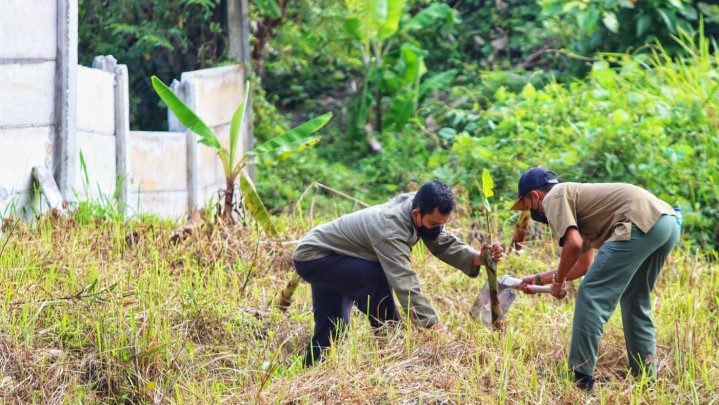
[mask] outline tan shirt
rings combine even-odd
[[[387,203],[370,207],[341,217],[311,230],[298,244],[293,258],[298,261],[309,261],[333,254],[337,254],[379,262],[405,313],[409,312],[415,320],[425,327],[438,321],[438,317],[429,302],[422,294],[417,274],[411,269],[410,258],[411,249],[420,239],[412,221],[411,208],[414,192],[397,196]],[[475,250],[444,228],[436,239],[426,244],[429,251],[441,260],[475,278],[479,273],[479,267],[473,265]]]
[[[673,207],[642,188],[630,184],[620,183],[604,183],[590,184],[569,182],[557,184],[546,195],[542,203],[546,215],[555,237],[562,245],[562,240],[568,228],[576,227],[585,241],[584,251],[590,247],[598,248],[606,241],[620,240],[621,241],[630,240],[632,224],[636,225],[643,233],[647,233],[662,215],[675,215]]]

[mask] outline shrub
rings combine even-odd
[[[516,191],[516,181],[521,171],[537,164],[554,169],[564,181],[597,182],[630,182],[649,189],[667,202],[683,208],[685,229],[703,246],[719,246],[717,239],[712,240],[719,217],[719,136],[717,132],[719,121],[719,76],[717,69],[719,58],[711,53],[709,43],[702,35],[691,36],[684,33],[678,43],[686,50],[683,58],[671,58],[660,45],[655,48],[653,55],[602,54],[594,64],[586,81],[575,81],[566,85],[551,83],[539,91],[529,82],[519,93],[500,87],[494,94],[495,103],[483,111],[477,104],[466,109],[451,110],[445,114],[443,124],[458,134],[453,138],[451,149],[434,159],[436,173],[449,181],[470,184],[478,178],[483,168],[490,168],[499,193],[511,198]],[[473,125],[454,126],[459,115],[472,117]]]

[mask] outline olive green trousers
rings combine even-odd
[[[667,257],[678,241],[680,231],[674,216],[663,215],[646,235],[632,224],[631,240],[605,242],[599,250],[592,265],[580,285],[576,301],[570,350],[568,363],[569,369],[589,375],[593,374],[598,355],[598,348],[605,324],[616,307],[620,302],[626,347],[632,373],[637,375],[644,371],[649,374],[656,374],[656,365],[653,358],[656,350],[654,325],[651,318],[651,307],[650,294],[659,273]]]

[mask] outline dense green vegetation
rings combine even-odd
[[[315,149],[271,169],[257,167],[257,189],[272,212],[287,211],[317,182],[369,202],[383,201],[394,193],[435,177],[467,187],[472,198],[475,179],[482,168],[490,168],[500,196],[511,199],[515,180],[524,167],[541,164],[556,170],[565,181],[627,181],[646,187],[685,211],[686,229],[701,247],[716,247],[719,243],[716,155],[717,68],[713,40],[719,21],[719,7],[702,1],[657,0],[647,1],[479,1],[437,2],[418,0],[380,2],[287,0],[252,3],[253,57],[258,74],[254,79],[255,135],[259,144],[312,117],[330,110],[335,114]],[[80,59],[87,64],[95,54],[111,54],[130,66],[133,126],[163,128],[165,116],[156,98],[150,93],[149,76],[154,74],[167,81],[184,71],[228,62],[224,3],[217,0],[157,2],[150,6],[139,0],[125,4],[80,2]]]

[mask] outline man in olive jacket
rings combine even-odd
[[[626,347],[632,373],[637,375],[643,372],[653,376],[656,372],[655,355],[655,331],[651,316],[650,293],[667,257],[680,236],[674,210],[670,205],[640,187],[623,183],[559,183],[554,173],[539,166],[522,173],[518,185],[518,198],[512,209],[529,210],[536,221],[549,224],[558,243],[562,248],[558,269],[523,278],[522,286],[527,293],[530,284],[552,284],[552,296],[562,297],[565,281],[585,276],[579,287],[574,314],[568,369],[573,370],[576,385],[590,391],[594,383],[593,374],[598,355],[598,348],[604,326],[619,302],[621,308]]]
[[[344,216],[313,229],[299,243],[293,256],[296,272],[311,285],[315,326],[304,360],[306,367],[318,361],[334,336],[341,334],[349,323],[353,303],[367,316],[373,327],[379,327],[387,321],[400,321],[400,316],[391,293],[395,292],[404,311],[418,325],[439,330],[443,327],[431,305],[422,293],[417,275],[411,268],[410,255],[412,248],[421,238],[432,254],[471,277],[477,277],[482,262],[480,254],[444,228],[454,207],[454,198],[448,187],[440,181],[433,181],[423,185],[417,192],[398,195],[387,203],[370,207]],[[496,243],[493,249],[493,259],[500,260],[502,248]]]

